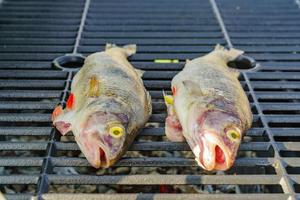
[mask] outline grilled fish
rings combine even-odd
[[[96,168],[106,168],[114,164],[126,151],[134,139],[138,132],[145,124],[151,114],[151,99],[149,94],[145,89],[141,78],[143,71],[136,69],[128,62],[127,57],[135,53],[136,49],[136,45],[128,45],[121,47],[107,43],[105,51],[92,54],[86,58],[83,66],[74,77],[71,87],[71,91],[64,110],[61,105],[55,108],[52,115],[53,124],[59,132],[63,135],[70,131],[74,133],[75,139],[81,150],[91,165]]]
[[[244,132],[251,127],[253,118],[248,99],[238,79],[239,71],[228,67],[227,63],[236,59],[242,55],[242,51],[234,49],[227,50],[218,44],[215,50],[206,55],[187,62],[183,70],[174,77],[172,81],[172,91],[173,95],[164,95],[165,102],[167,107],[168,114],[165,125],[165,132],[168,139],[172,141],[179,142],[186,140],[195,156],[195,159],[199,166],[206,170],[228,170],[233,164]]]

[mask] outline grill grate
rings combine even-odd
[[[184,2],[179,0],[125,1],[118,0],[110,1],[81,0],[65,1],[54,0],[50,2],[33,0],[26,1],[14,0],[6,0],[1,4],[0,23],[0,116],[0,189],[10,199],[30,199],[35,196],[41,199],[80,199],[84,198],[103,199],[240,199],[299,199],[300,183],[300,140],[299,83],[300,76],[299,59],[299,9],[293,1],[275,0],[272,5],[266,0],[253,2],[240,0],[222,1],[203,1],[191,0]],[[140,134],[125,156],[112,168],[105,170],[96,170],[90,167],[87,161],[82,157],[72,135],[62,137],[51,127],[50,114],[56,103],[65,103],[74,73],[51,68],[51,61],[57,57],[67,53],[80,53],[85,55],[102,50],[106,42],[121,44],[134,43],[138,44],[138,53],[130,58],[136,68],[145,69],[144,82],[152,97],[154,112],[148,125]],[[161,90],[169,91],[171,79],[183,66],[186,59],[190,59],[209,52],[216,43],[243,49],[259,61],[262,66],[259,71],[251,73],[243,73],[240,80],[249,98],[254,116],[253,128],[248,131],[245,141],[241,146],[239,156],[233,168],[226,173],[206,174],[198,167],[192,158],[188,145],[184,143],[171,143],[165,139],[163,126],[165,114]],[[158,185],[176,185],[175,189],[168,193],[160,193]],[[154,59],[179,59],[180,63],[162,64],[154,63]],[[226,194],[222,193],[225,186],[231,188]],[[108,186],[113,189],[107,191],[102,189]]]

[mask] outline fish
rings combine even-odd
[[[0,192],[0,200],[6,200],[5,196],[3,195],[1,191]]]
[[[173,77],[171,84],[172,95],[163,94],[165,103],[167,108],[167,116],[165,122],[165,133],[167,138],[174,142],[182,142],[186,141],[190,147],[195,157],[197,164],[205,170],[209,171],[216,170],[228,170],[234,163],[243,135],[252,125],[253,117],[248,99],[238,79],[240,72],[236,69],[228,67],[228,63],[236,60],[240,60],[243,55],[243,51],[232,48],[228,50],[220,45],[216,45],[215,49],[211,52],[203,56],[187,61],[182,71]]]
[[[143,84],[142,77],[144,71],[134,68],[126,58],[136,53],[136,45],[127,45],[120,47],[114,44],[106,44],[105,51],[93,53],[85,59],[83,67],[77,72],[72,81],[70,94],[65,104],[65,108],[60,105],[56,106],[52,114],[52,119],[54,127],[63,135],[72,131],[76,141],[80,149],[90,164],[96,168],[107,168],[111,166],[124,155],[138,133],[145,125],[149,118],[152,112],[151,99]]]

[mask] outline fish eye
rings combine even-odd
[[[116,126],[115,127],[111,127],[109,131],[109,133],[112,137],[117,138],[119,138],[123,135],[124,131],[122,127]]]
[[[236,141],[235,142],[240,140],[241,136],[240,132],[236,131],[238,130],[232,129],[228,129],[226,132],[227,137],[232,141]]]
[[[109,135],[110,135],[115,138],[119,138],[124,134],[125,130],[123,125],[119,123],[112,123],[108,125],[108,131]]]

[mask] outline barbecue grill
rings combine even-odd
[[[149,1],[133,0],[128,1],[116,0],[68,0],[64,1],[14,0],[4,0],[0,6],[0,127],[0,189],[8,199],[81,199],[243,199],[300,199],[300,128],[300,91],[300,39],[300,11],[297,2],[284,0],[262,0],[250,1],[234,0],[228,1],[210,0],[153,0]],[[237,160],[233,168],[223,173],[206,173],[198,167],[191,156],[189,147],[184,143],[170,143],[164,136],[164,127],[165,109],[162,99],[162,89],[169,91],[171,78],[183,67],[185,60],[200,56],[212,50],[216,43],[245,50],[249,56],[253,57],[262,65],[257,72],[241,73],[240,80],[249,98],[254,116],[253,128],[248,131],[244,142],[241,146]],[[135,67],[145,70],[144,82],[153,99],[154,112],[147,127],[141,132],[128,152],[114,167],[104,170],[93,169],[81,155],[72,135],[61,137],[51,125],[50,117],[53,107],[59,103],[64,104],[68,95],[72,78],[82,63],[80,58],[96,51],[101,51],[107,42],[122,44],[134,43],[138,44],[138,53],[130,58]],[[155,59],[178,59],[180,63],[155,63]],[[68,53],[67,59],[60,63],[62,68],[56,68],[57,63],[52,61]]]

